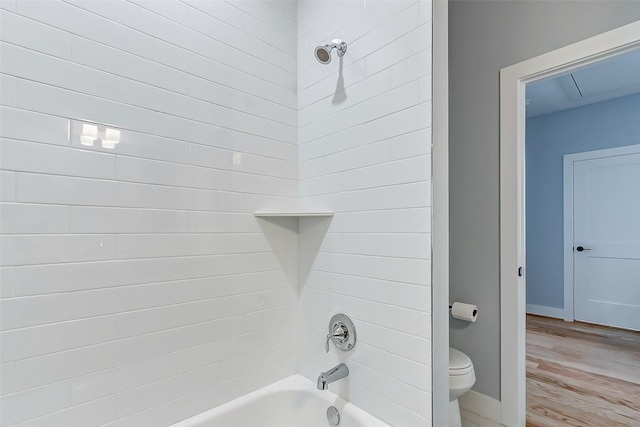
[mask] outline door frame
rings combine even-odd
[[[564,256],[564,321],[575,321],[575,301],[574,297],[575,293],[574,272],[574,254],[573,250],[574,240],[574,166],[576,162],[582,161],[621,156],[632,154],[640,154],[640,144],[577,153],[567,154],[563,156],[563,225],[564,236],[563,240],[564,248],[563,252]]]
[[[501,363],[501,423],[508,427],[520,427],[526,424],[526,351],[525,347],[526,295],[526,272],[519,278],[518,267],[525,267],[525,156],[525,87],[527,83],[560,74],[640,47],[640,20],[579,42],[505,68],[500,71],[500,294],[501,318],[500,327],[501,347],[500,351]]]

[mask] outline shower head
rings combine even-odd
[[[314,53],[317,60],[322,64],[329,64],[331,61],[331,53],[333,49],[337,49],[337,53],[339,57],[342,57],[345,53],[347,49],[347,43],[338,39],[334,39],[336,40],[332,40],[331,44],[325,44],[324,46],[320,46],[316,47]]]

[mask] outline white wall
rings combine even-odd
[[[297,371],[296,231],[283,222],[258,222],[251,213],[264,206],[295,200],[297,193],[296,6],[294,2],[27,1],[2,1],[1,18],[1,229],[1,426],[159,426],[171,423]],[[85,122],[120,131],[120,142],[112,148],[82,145],[79,137]]]
[[[332,209],[336,215],[330,220],[305,219],[300,222],[300,372],[315,381],[319,374],[343,360],[351,370],[348,381],[340,381],[329,387],[366,410],[393,425],[406,427],[430,425],[431,414],[430,209],[431,1],[332,2],[328,1],[304,1],[298,6],[298,72],[300,201],[303,207]],[[328,356],[324,352],[324,341],[330,317],[339,311],[349,315],[357,328],[358,342],[353,352],[345,353],[333,348]],[[335,54],[330,65],[320,65],[313,57],[313,48],[336,38],[348,42],[348,51],[341,61]]]

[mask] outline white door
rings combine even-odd
[[[640,330],[640,153],[579,161],[574,163],[574,306],[576,320],[631,329]]]

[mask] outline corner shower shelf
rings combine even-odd
[[[303,217],[332,217],[334,212],[320,211],[260,211],[254,213],[254,217],[294,217],[298,218]]]

